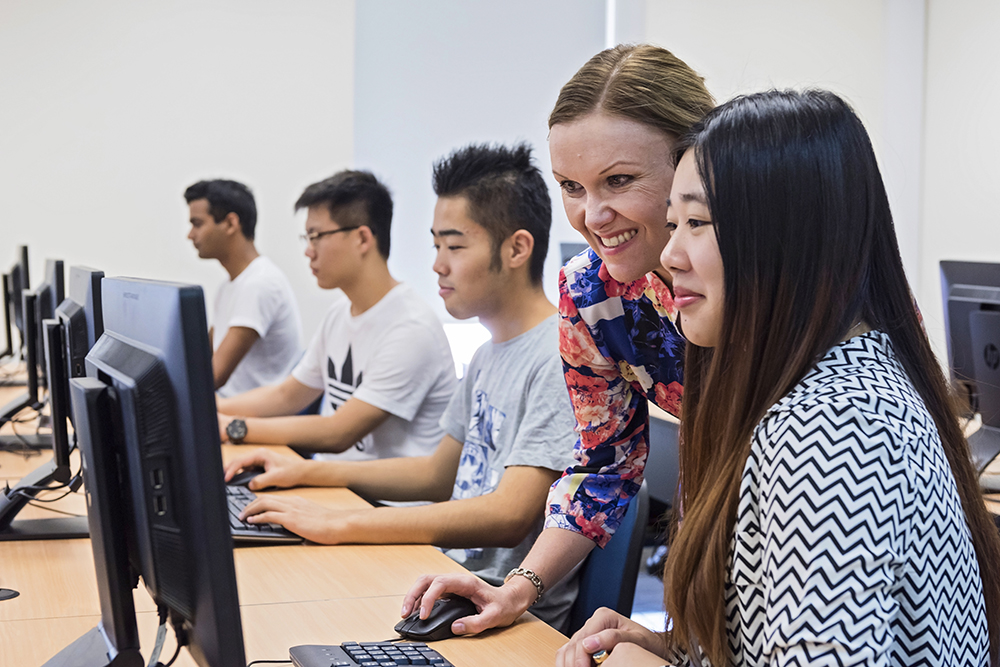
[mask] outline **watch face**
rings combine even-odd
[[[245,421],[241,419],[234,419],[227,425],[226,430],[227,435],[232,442],[237,443],[243,440],[247,433],[247,429]]]

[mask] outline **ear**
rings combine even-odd
[[[226,225],[226,232],[229,236],[238,232],[242,234],[239,217],[235,212],[229,212],[221,222],[221,223]]]
[[[527,265],[530,261],[534,247],[534,239],[529,231],[522,229],[516,231],[505,241],[503,249],[503,258],[508,266],[515,269]]]
[[[371,229],[366,225],[362,225],[357,230],[358,245],[359,249],[363,255],[367,255],[372,252],[379,253],[378,249],[377,242]]]

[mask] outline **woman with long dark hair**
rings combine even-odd
[[[682,140],[666,218],[673,234],[660,259],[672,278],[681,329],[687,340],[680,468],[683,517],[672,542],[664,576],[669,633],[657,635],[606,609],[596,614],[559,654],[559,665],[587,665],[598,650],[611,652],[605,665],[658,666],[666,661],[719,665],[985,665],[996,659],[1000,608],[1000,537],[985,508],[945,379],[917,318],[900,258],[885,190],[868,136],[848,104],[830,92],[772,92],[740,97],[714,110]]]

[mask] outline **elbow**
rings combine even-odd
[[[429,489],[426,499],[436,503],[442,502],[446,502],[450,500],[452,495],[451,489],[447,489],[436,486]]]
[[[495,547],[511,549],[516,547],[520,544],[527,538],[536,522],[529,522],[521,521],[519,522],[511,522],[505,525],[497,526]]]

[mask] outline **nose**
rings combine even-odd
[[[188,241],[189,240],[194,241],[195,237],[195,228],[191,227],[187,236]]]
[[[612,221],[615,216],[615,212],[603,198],[593,194],[588,194],[585,208],[585,224],[589,229],[598,230]]]
[[[442,258],[442,252],[437,251],[432,269],[438,276],[445,276],[450,272],[447,264]]]
[[[305,245],[304,255],[311,260],[316,259],[316,250],[313,244],[307,241]]]
[[[671,233],[670,239],[660,254],[660,262],[662,267],[673,276],[677,273],[688,269],[688,259],[684,247],[684,243],[683,234],[676,230]]]

